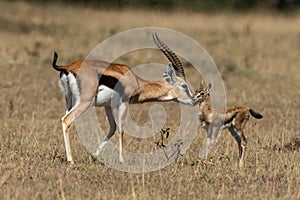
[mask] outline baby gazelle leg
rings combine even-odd
[[[238,145],[239,153],[239,167],[242,167],[243,166],[244,150],[245,150],[242,146],[242,141],[241,137],[237,131],[233,126],[230,126],[228,129],[236,141]]]
[[[244,165],[245,156],[247,141],[246,136],[245,138],[243,129],[240,129],[239,132],[241,135],[241,141],[242,139],[241,143],[242,151],[242,156],[241,154],[239,162],[239,166],[241,169]]]
[[[209,158],[212,158],[215,154],[218,148],[217,143],[219,137],[221,132],[222,131],[221,126],[217,125],[215,126],[213,126],[212,129],[212,134],[210,147]]]
[[[212,131],[211,127],[206,127],[204,128],[206,132],[206,134],[207,134],[205,139],[204,139],[202,144],[200,148],[199,157],[201,159],[206,159],[208,158],[208,154],[210,150],[211,140],[212,135]]]
[[[235,127],[237,131],[240,135],[241,136],[241,140],[242,154],[240,155],[239,166],[241,169],[244,165],[245,155],[246,152],[247,140],[244,134],[245,127],[247,122],[249,118],[249,116],[245,118],[241,123],[236,125]]]

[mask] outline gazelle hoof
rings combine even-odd
[[[91,155],[93,158],[97,159],[97,158],[99,155],[97,152]]]
[[[72,166],[73,165],[75,164],[73,160],[68,160],[68,164],[69,162]]]
[[[244,167],[244,163],[240,161],[239,164],[239,168],[243,168]]]

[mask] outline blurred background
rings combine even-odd
[[[43,4],[56,1],[57,2],[62,2],[66,3],[86,5],[93,6],[97,6],[97,8],[113,8],[117,9],[128,8],[158,9],[169,10],[187,10],[203,12],[228,11],[242,11],[259,10],[263,9],[277,11],[284,11],[293,10],[299,8],[300,4],[300,0],[208,0],[210,1],[202,0],[195,0],[191,1],[179,0],[145,0],[141,1],[137,0],[53,0],[55,1],[47,0],[44,1],[40,0],[28,0],[28,2],[33,2]]]

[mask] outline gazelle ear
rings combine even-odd
[[[211,79],[209,85],[208,84],[209,91],[214,85],[214,81],[215,80]]]
[[[163,76],[167,82],[173,85],[175,83],[176,79],[176,73],[174,68],[172,64],[173,63],[169,63],[167,67],[167,71],[163,74]]]
[[[208,88],[209,91],[212,87],[212,83],[209,83]]]
[[[199,86],[200,91],[202,89],[204,89],[204,81],[202,79]]]
[[[208,93],[209,93],[212,87],[212,83],[209,83],[207,89]]]

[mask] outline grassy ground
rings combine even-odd
[[[280,16],[259,13],[251,14],[224,14],[206,15],[183,12],[168,13],[126,10],[122,11],[98,11],[94,9],[59,5],[38,6],[20,2],[0,2],[0,71],[1,75],[0,116],[0,199],[171,199],[300,199],[300,122],[299,118],[300,106],[299,54],[300,34],[300,17],[296,13],[292,16]],[[175,29],[190,36],[202,44],[216,62],[224,78],[229,104],[245,104],[264,114],[264,119],[259,121],[251,120],[247,131],[248,141],[248,150],[245,169],[237,169],[237,148],[235,142],[227,132],[222,133],[219,150],[210,162],[201,163],[196,159],[205,133],[199,127],[199,133],[190,147],[180,160],[161,170],[144,174],[133,174],[113,170],[92,159],[72,127],[71,144],[76,164],[72,166],[67,164],[60,121],[65,111],[64,99],[57,86],[59,74],[51,68],[52,54],[55,49],[60,55],[59,63],[68,63],[76,59],[85,57],[90,50],[103,40],[114,34],[127,29],[145,26],[158,26]],[[167,125],[175,133],[178,117],[176,113],[176,104],[166,103],[166,107],[175,118],[168,118]],[[147,113],[147,106],[133,106],[133,111],[138,123],[142,123]],[[194,87],[198,87],[199,77],[194,75],[192,68],[188,68],[186,72],[188,79]],[[126,64],[135,65],[139,64],[141,56],[131,55],[123,59]],[[140,149],[138,143],[125,135],[125,148]],[[104,129],[108,130],[108,124],[100,113],[99,118]],[[155,144],[151,142],[144,145],[151,149]],[[159,62],[167,63],[161,55]],[[156,54],[149,57],[149,61],[154,58]]]

